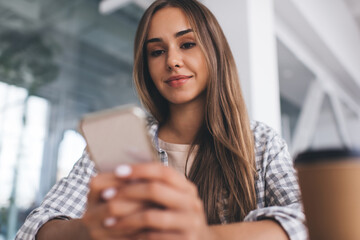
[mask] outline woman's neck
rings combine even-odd
[[[169,107],[170,112],[168,120],[160,127],[159,132],[159,138],[169,143],[188,144],[192,143],[198,131],[203,123],[204,118],[205,106],[205,98],[185,104],[170,104]]]

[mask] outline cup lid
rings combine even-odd
[[[338,149],[330,148],[330,149],[308,150],[297,155],[295,159],[295,165],[302,164],[308,164],[333,161],[340,161],[344,159],[345,158],[354,158],[352,159],[359,158],[360,161],[360,150],[358,149],[352,149],[342,148]]]

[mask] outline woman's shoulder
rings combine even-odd
[[[262,122],[252,120],[251,122],[250,120],[250,127],[253,133],[254,138],[255,142],[256,143],[261,144],[259,143],[264,143],[268,142],[272,139],[276,137],[280,137],[280,135],[272,128],[266,124]]]
[[[255,121],[251,121],[251,129],[253,133],[254,139],[255,150],[257,169],[265,168],[271,162],[275,159],[282,158],[282,160],[291,162],[291,158],[288,150],[287,145],[283,138],[272,128],[266,124],[261,122]]]

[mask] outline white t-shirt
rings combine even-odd
[[[159,143],[159,147],[164,150],[165,150],[168,156],[168,164],[179,172],[183,174],[185,173],[185,169],[186,161],[191,145],[187,144],[178,144],[170,143],[163,141],[160,139],[158,139]],[[194,160],[196,149],[191,153],[187,166],[187,172],[188,174],[191,167]]]

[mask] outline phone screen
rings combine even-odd
[[[146,161],[151,161],[156,154],[146,128],[146,115],[141,108],[134,106],[126,106],[90,114],[85,116],[82,120],[80,126],[81,131],[87,143],[87,149],[90,155],[90,158],[94,161],[97,168],[100,172],[106,172],[113,171],[119,164],[131,164]],[[139,155],[144,157],[133,157],[134,152]]]

